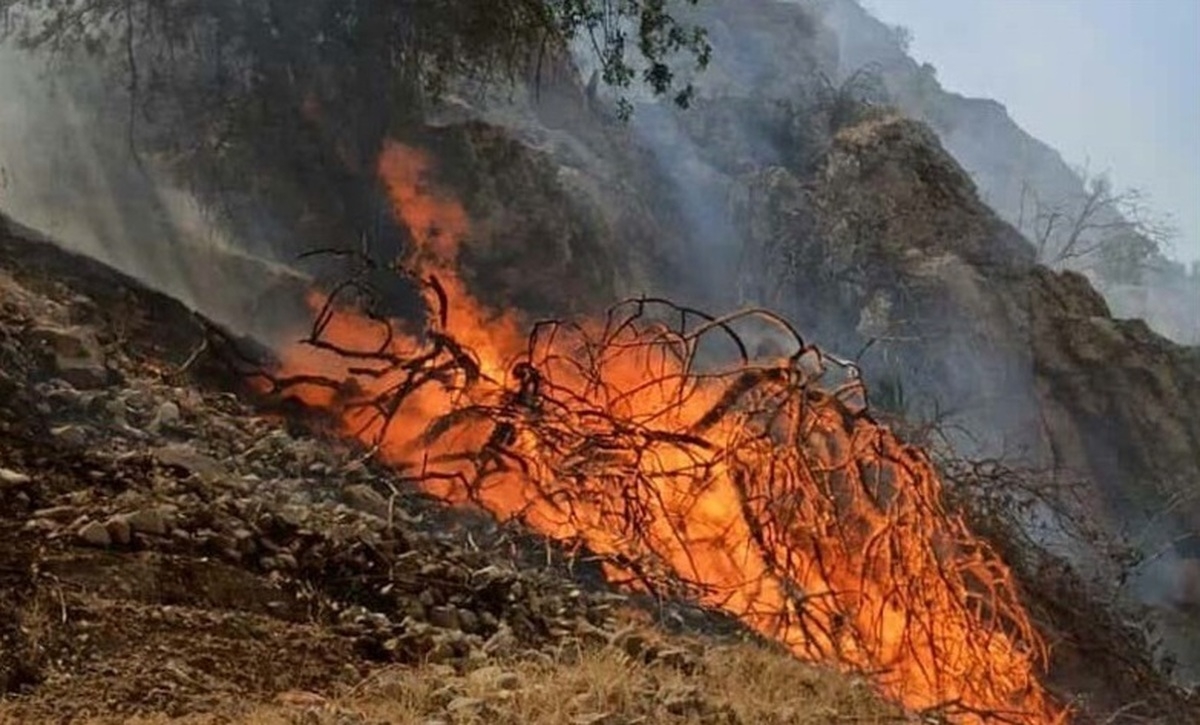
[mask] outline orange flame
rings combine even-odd
[[[523,335],[516,316],[487,310],[470,294],[455,270],[457,252],[470,227],[462,206],[425,185],[429,162],[420,151],[389,142],[378,165],[399,219],[408,226],[415,243],[407,267],[437,280],[429,299],[446,315],[429,328],[444,335],[422,341],[349,310],[326,310],[327,298],[315,293],[311,304],[327,313],[320,340],[377,361],[371,364],[318,346],[298,344],[281,351],[280,376],[318,376],[343,383],[337,390],[305,379],[288,388],[305,403],[338,412],[346,433],[375,446],[388,463],[414,474],[428,492],[453,503],[477,503],[501,518],[517,517],[549,537],[581,543],[610,560],[608,574],[624,580],[657,573],[691,583],[693,596],[785,645],[798,657],[869,674],[884,694],[915,710],[945,708],[959,722],[1063,722],[1069,715],[1052,702],[1038,678],[1046,650],[1018,601],[1010,570],[942,506],[941,485],[929,460],[832,394],[808,386],[797,396],[796,380],[807,375],[796,360],[742,367],[730,376],[698,375],[674,352],[688,343],[662,326],[635,324],[636,313]],[[527,399],[527,420],[497,425],[535,380],[561,403],[542,407]],[[775,408],[767,424],[735,404],[736,389],[749,381]],[[412,359],[457,359],[437,381],[414,384]],[[400,400],[396,410],[373,403]]]

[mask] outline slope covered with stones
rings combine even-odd
[[[211,716],[217,721],[292,721],[303,711],[330,722],[626,722],[640,717],[659,722],[758,722],[763,703],[795,713],[833,707],[866,715],[885,712],[865,691],[754,647],[671,635],[655,629],[626,598],[605,590],[586,568],[517,529],[500,528],[470,513],[447,511],[407,490],[395,475],[363,462],[361,453],[314,438],[281,415],[261,415],[231,393],[238,385],[219,360],[220,335],[177,303],[95,263],[48,244],[0,235],[0,687],[0,722],[126,721],[135,716]],[[752,661],[813,683],[806,693],[766,694],[705,685]],[[697,625],[728,634],[733,630],[683,608],[667,608],[675,627]],[[538,681],[554,680],[578,692],[550,713]],[[622,694],[615,703],[600,686],[598,676]]]

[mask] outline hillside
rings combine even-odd
[[[223,177],[233,217],[183,216],[171,202],[197,177],[157,158],[137,169],[103,124],[73,127],[71,148],[58,142],[59,124],[21,126],[10,149],[40,168],[37,149],[56,148],[52,195],[26,177],[5,210],[25,222],[53,224],[54,243],[13,222],[0,222],[0,510],[1,720],[169,718],[432,722],[883,722],[898,715],[958,722],[1073,722],[1189,722],[1200,718],[1191,688],[1200,680],[1200,594],[1187,586],[1197,555],[1176,542],[1200,534],[1200,357],[1136,320],[1121,320],[1085,275],[1048,268],[996,200],[1021,170],[993,167],[992,146],[1020,146],[1048,185],[1071,187],[1054,152],[1021,133],[995,103],[904,95],[915,70],[897,46],[881,81],[844,71],[878,49],[868,20],[847,3],[716,0],[686,11],[711,30],[715,54],[687,111],[637,95],[627,124],[583,56],[549,55],[510,87],[453,82],[422,116],[394,109],[384,141],[343,156],[346,126],[314,100],[296,122],[313,146],[278,144]],[[571,688],[574,698],[551,698],[551,682]]]
[[[326,425],[294,408],[274,408],[247,388],[236,368],[266,349],[230,335],[176,302],[96,262],[71,254],[25,231],[0,237],[0,474],[2,559],[0,722],[288,722],[737,723],[898,722],[898,711],[876,698],[868,681],[799,663],[715,612],[677,601],[649,600],[611,590],[589,562],[517,526],[433,502],[394,471],[363,458],[361,450],[318,434]],[[1089,716],[1128,707],[1133,685],[1144,703],[1126,711],[1176,722],[1194,707],[1156,679],[1101,612],[1084,619],[1062,599],[1085,595],[1063,580],[1063,590],[1039,592],[1038,610],[1056,624],[1055,689]]]
[[[479,515],[442,508],[354,450],[308,432],[293,420],[249,406],[243,385],[220,354],[223,334],[185,307],[102,265],[0,230],[0,584],[0,722],[614,723],[621,722],[730,723],[822,723],[832,712],[864,722],[891,722],[895,714],[856,682],[806,666],[737,634],[729,623],[683,606],[649,607],[604,587],[568,554],[515,527],[497,527]]]

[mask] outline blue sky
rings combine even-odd
[[[883,21],[908,27],[914,35],[910,53],[919,61],[933,63],[945,88],[965,95],[993,98],[1006,106],[1011,116],[1027,131],[1060,151],[1067,163],[1109,173],[1119,188],[1137,188],[1147,195],[1155,213],[1168,215],[1178,230],[1173,256],[1188,260],[1200,259],[1200,0],[861,0],[863,5]]]

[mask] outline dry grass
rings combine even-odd
[[[666,657],[651,665],[634,662],[621,650],[611,647],[561,651],[556,655],[484,663],[463,674],[441,665],[383,669],[351,691],[331,700],[310,693],[284,693],[276,703],[242,709],[240,713],[198,715],[186,718],[148,717],[121,721],[140,724],[179,723],[205,724],[237,722],[258,725],[385,723],[400,725],[621,725],[669,723],[681,725],[767,725],[833,723],[894,723],[904,721],[899,710],[880,701],[865,682],[809,666],[752,643],[712,647],[693,656]]]

